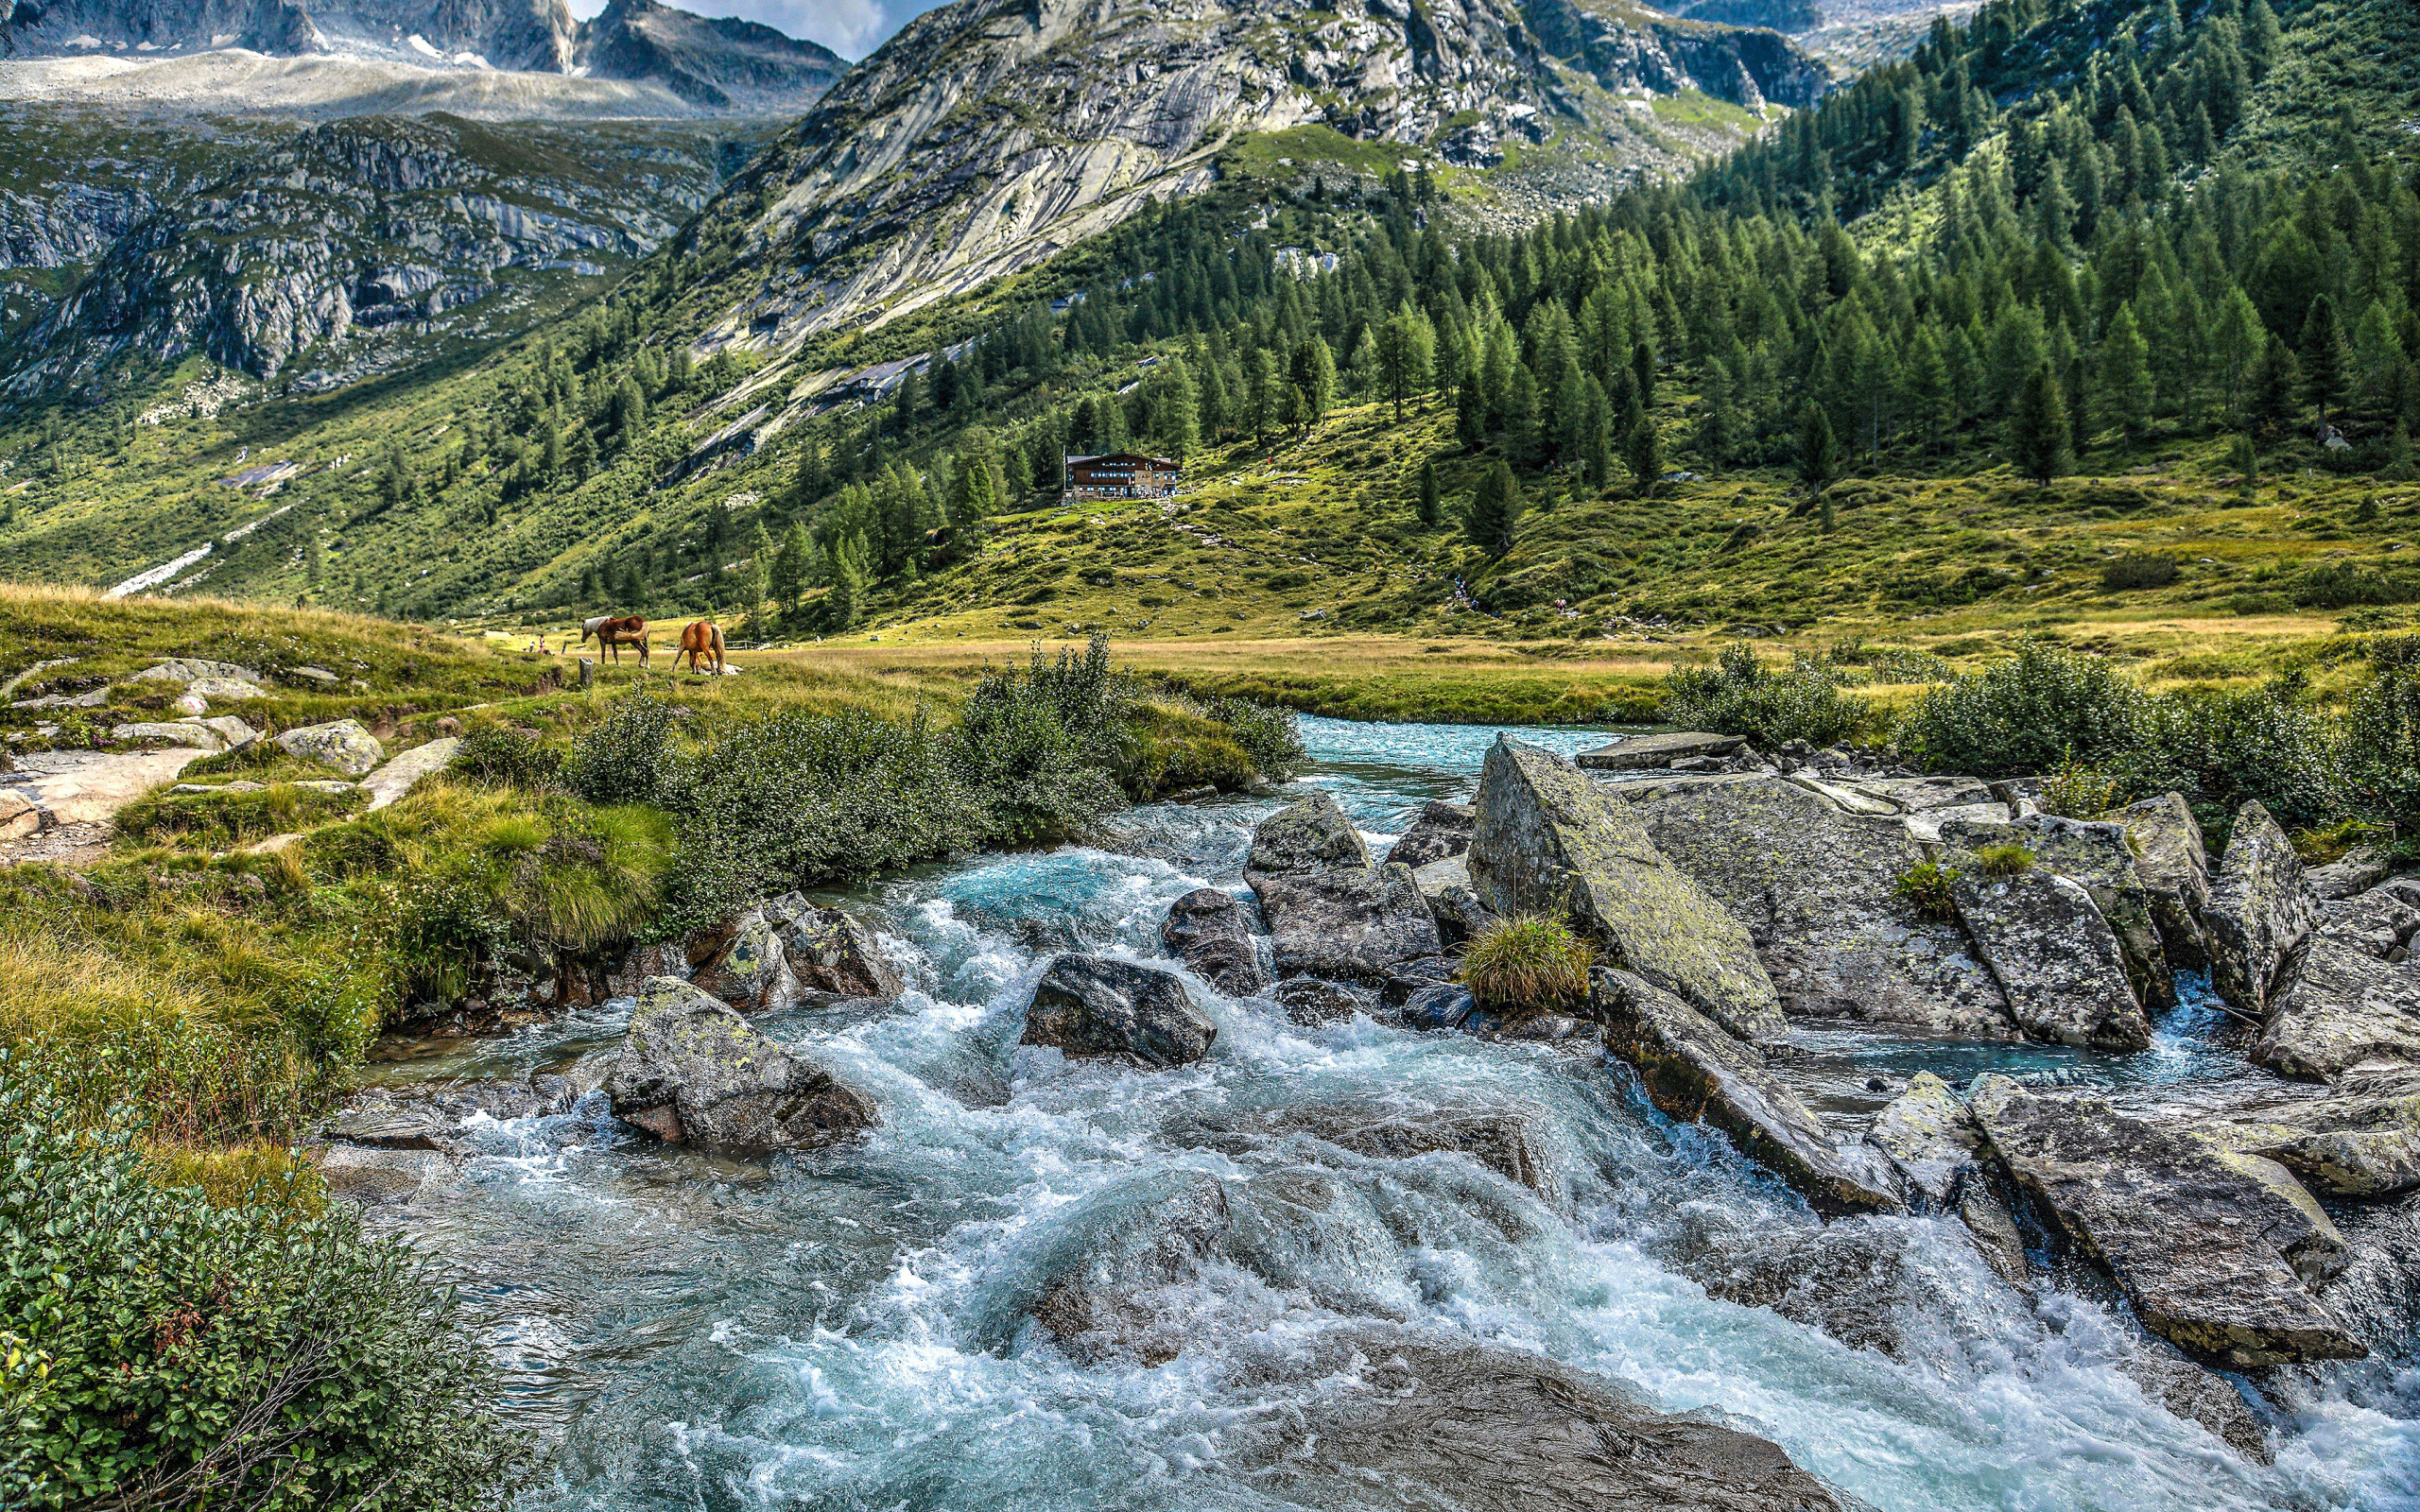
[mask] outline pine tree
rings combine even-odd
[[[2342,409],[2349,387],[2348,374],[2352,362],[2332,300],[2324,292],[2312,301],[2302,331],[2301,349],[2304,391],[2308,404],[2317,410],[2321,425],[2329,424]]]
[[[823,602],[826,627],[835,631],[845,631],[856,624],[863,607],[863,601],[869,586],[869,574],[867,545],[862,536],[849,536],[837,543],[831,555],[830,587]]]
[[[1638,495],[1643,498],[1651,496],[1664,473],[1664,458],[1660,435],[1651,416],[1642,413],[1635,421],[1624,443],[1624,460],[1633,476]]]
[[[1416,515],[1419,523],[1425,527],[1434,528],[1441,521],[1441,502],[1439,485],[1434,459],[1424,459],[1421,471]]]
[[[768,586],[774,602],[786,613],[794,611],[806,587],[811,545],[804,524],[794,521],[786,532],[774,560]]]
[[[2122,442],[2129,449],[2148,432],[2152,395],[2148,346],[2143,337],[2131,302],[2120,304],[2104,333],[2100,349],[2100,401],[2105,420],[2120,430]]]
[[[2069,422],[2063,395],[2048,363],[2038,366],[2021,388],[2009,423],[2008,447],[2019,473],[2043,487],[2066,472],[2071,461]]]
[[[1841,459],[1840,447],[1829,418],[1822,406],[1811,402],[1803,408],[1798,433],[1799,474],[1801,483],[1811,492],[1820,491],[1839,474]]]
[[[2253,440],[2248,435],[2238,434],[2233,438],[2229,452],[2229,465],[2237,474],[2238,491],[2247,499],[2255,495],[2258,479],[2258,458]]]
[[[2298,406],[2295,394],[2301,386],[2300,366],[2290,348],[2274,334],[2271,332],[2246,379],[2243,419],[2266,439],[2276,440],[2297,428]]]
[[[1464,514],[1463,531],[1470,541],[1492,558],[1502,558],[1513,544],[1523,506],[1522,491],[1509,465],[1498,459],[1483,476]]]

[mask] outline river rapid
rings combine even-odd
[[[1985,1267],[1953,1219],[1857,1219],[1825,1227],[1716,1135],[1656,1115],[1617,1063],[1358,1021],[1315,1028],[1194,985],[1219,1029],[1206,1060],[1151,1074],[1017,1046],[1027,995],[1052,952],[1080,948],[1168,965],[1155,934],[1171,900],[1201,885],[1237,892],[1251,832],[1283,799],[1130,810],[1099,845],[980,857],[829,896],[876,922],[912,987],[894,1011],[867,1021],[794,1010],[758,1021],[879,1102],[883,1127],[851,1149],[742,1162],[672,1149],[614,1122],[594,1091],[568,1114],[470,1125],[475,1157],[442,1199],[378,1213],[460,1283],[507,1372],[512,1412],[558,1450],[527,1509],[1256,1508],[1302,1504],[1228,1452],[1253,1425],[1340,1383],[1273,1366],[1376,1321],[1544,1352],[1670,1412],[1707,1408],[1776,1442],[1832,1486],[1882,1509],[2420,1508],[2419,1203],[2337,1210],[2360,1258],[2325,1297],[2381,1349],[2364,1363],[2277,1371],[2266,1384],[2277,1462],[2255,1465],[2156,1403],[2118,1366],[2139,1344],[2117,1297],[2087,1271],[2063,1263],[2020,1292]],[[1988,1069],[2157,1105],[2245,1072],[2203,994],[2189,991],[2149,1052],[2120,1057],[2046,1047],[1975,1047],[1806,1029],[1791,1072],[1814,1108],[1847,1127],[1887,1100],[1890,1078],[1928,1068],[1960,1084]],[[1222,1184],[1234,1220],[1231,1250],[1151,1305],[1183,1350],[1167,1362],[1070,1359],[1025,1312],[1071,1250],[1205,1175]],[[1525,1107],[1541,1120],[1556,1173],[1545,1198],[1454,1154],[1373,1161],[1300,1136],[1249,1148],[1200,1140],[1195,1121],[1340,1100],[1425,1109]],[[1328,788],[1381,851],[1430,798],[1468,799],[1493,730],[1304,720],[1308,783]],[[375,1068],[389,1082],[603,1068],[618,1050],[628,1000],[510,1037],[421,1047]],[[1526,731],[1566,753],[1602,741],[1602,733]],[[1373,1485],[1365,1505],[1445,1504]]]

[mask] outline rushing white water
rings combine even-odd
[[[1531,1048],[1351,1022],[1309,1030],[1271,1007],[1196,990],[1219,1025],[1210,1057],[1182,1071],[1148,1074],[1015,1046],[1026,996],[1050,952],[1074,947],[1159,960],[1155,930],[1170,900],[1199,885],[1236,888],[1251,827],[1275,804],[1244,799],[1126,815],[1106,845],[984,858],[896,879],[848,901],[877,915],[913,987],[896,1012],[850,1022],[801,1011],[763,1021],[879,1102],[884,1126],[857,1148],[742,1162],[668,1149],[614,1124],[593,1093],[574,1114],[474,1125],[480,1153],[456,1194],[400,1218],[465,1284],[510,1370],[514,1409],[556,1435],[561,1456],[530,1508],[1238,1508],[1287,1505],[1229,1456],[1240,1430],[1330,1384],[1255,1367],[1370,1319],[1536,1349],[1620,1383],[1665,1410],[1713,1408],[1772,1438],[1832,1486],[1884,1509],[2420,1507],[2420,1373],[2411,1349],[2411,1208],[2347,1216],[2366,1258],[2339,1285],[2368,1327],[2399,1337],[2370,1363],[2280,1374],[2272,1390],[2283,1448],[2273,1468],[2252,1464],[2148,1399],[2116,1364],[2138,1346],[2106,1288],[2068,1269],[2024,1296],[1984,1268],[1953,1223],[1904,1218],[1823,1224],[1705,1130],[1674,1126],[1644,1106],[1621,1068]],[[1183,1350],[1166,1364],[1078,1363],[1050,1343],[1025,1312],[1071,1247],[1206,1177],[1221,1183],[1234,1218],[1230,1242],[1199,1278],[1152,1301]],[[1340,1099],[1427,1108],[1527,1107],[1542,1117],[1567,1204],[1552,1204],[1457,1155],[1368,1161],[1302,1138],[1240,1152],[1197,1137],[1194,1120]],[[1841,1119],[1875,1106],[1865,1074],[1931,1067],[1957,1080],[1994,1068],[2155,1099],[2240,1067],[2189,1005],[2136,1057],[1805,1034],[1809,1100]],[[1313,771],[1374,838],[1397,834],[1426,798],[1468,796],[1492,730],[1305,721]],[[491,1074],[612,1056],[628,1004],[422,1064],[416,1074]],[[1706,1283],[1749,1265],[1784,1278],[1772,1307],[1718,1299]],[[1858,1316],[1859,1349],[1787,1315]],[[1533,731],[1564,750],[1599,737]]]

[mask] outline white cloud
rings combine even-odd
[[[710,17],[735,16],[769,25],[790,35],[818,42],[851,60],[862,59],[916,14],[931,7],[932,0],[696,0],[681,7]],[[608,0],[568,0],[572,12],[583,20],[602,12]]]

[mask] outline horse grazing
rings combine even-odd
[[[689,657],[689,670],[697,675],[701,656],[712,663],[713,675],[719,676],[725,670],[724,639],[719,627],[710,621],[702,620],[689,623],[681,633],[675,658],[683,653]]]
[[[618,663],[619,648],[625,644],[635,645],[642,667],[650,665],[650,650],[648,633],[648,623],[641,615],[618,616],[598,616],[583,620],[580,644],[584,645],[592,635],[597,639],[601,647],[612,649],[614,661]]]

